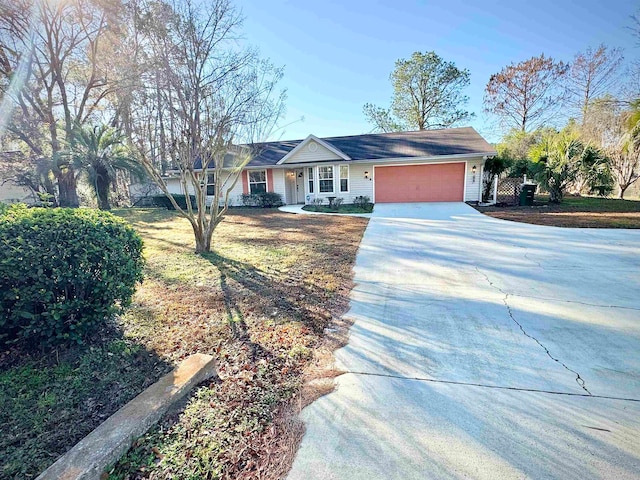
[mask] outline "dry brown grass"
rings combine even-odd
[[[145,238],[148,277],[136,295],[134,304],[122,320],[128,335],[162,357],[175,361],[195,352],[213,353],[218,358],[220,379],[200,388],[182,411],[169,416],[154,431],[142,438],[111,473],[111,478],[234,478],[253,479],[280,478],[289,468],[304,430],[296,414],[309,402],[333,389],[332,350],[345,342],[347,325],[340,319],[348,306],[348,297],[352,284],[352,266],[367,219],[343,217],[291,215],[269,210],[235,210],[216,230],[214,252],[200,256],[193,253],[192,233],[187,222],[170,213],[156,210],[126,210],[118,213],[130,221]]]

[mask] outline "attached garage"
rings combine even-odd
[[[375,192],[375,203],[383,203],[428,202],[453,202],[464,201],[464,192],[465,162],[452,163],[392,166],[376,166],[374,174]]]

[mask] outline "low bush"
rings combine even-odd
[[[261,192],[263,193],[245,194],[241,194],[241,200],[244,206],[266,208],[271,208],[281,206],[284,204],[281,195],[277,193],[273,192]]]
[[[174,206],[166,195],[153,195],[153,204],[158,207],[163,207],[169,210],[175,210]],[[178,194],[173,194],[172,196],[180,208],[187,209],[186,199],[186,195]],[[197,209],[196,204],[196,200],[195,195],[190,195],[191,206],[195,210]]]
[[[371,204],[370,197],[366,196],[358,196],[354,198],[353,203],[356,207],[366,210],[370,208]]]
[[[135,231],[122,220],[108,213],[94,210],[30,208],[18,206],[10,208],[0,221],[0,345],[19,342],[29,346],[51,346],[67,343],[80,343],[110,317],[129,304],[137,282],[142,281],[142,240]]]
[[[257,207],[258,205],[258,200],[255,194],[241,194],[240,197],[241,203],[242,201],[243,206],[248,207]]]
[[[329,207],[335,209],[339,209],[339,207],[343,204],[344,200],[343,198],[339,197],[329,197]]]

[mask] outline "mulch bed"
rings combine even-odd
[[[631,211],[589,211],[588,207],[562,205],[550,205],[527,207],[474,207],[479,211],[491,217],[518,222],[542,225],[577,228],[629,228],[633,229],[640,228],[640,211],[635,212]]]

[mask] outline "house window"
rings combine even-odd
[[[308,185],[309,193],[314,193],[314,183],[313,168],[311,167],[309,168],[308,169]]]
[[[211,196],[215,195],[215,175],[211,173],[207,175],[207,179],[206,194],[207,196]]]
[[[318,166],[319,180],[319,193],[334,193],[334,173],[333,166]]]
[[[267,192],[266,170],[260,170],[258,171],[249,171],[249,186],[251,194],[262,193]]]
[[[347,165],[341,165],[340,168],[340,192],[348,192],[349,190],[349,166]]]

